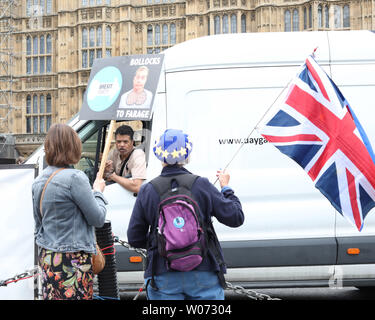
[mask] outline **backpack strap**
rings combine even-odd
[[[196,180],[199,176],[187,173],[188,174],[182,174],[171,176],[159,176],[150,181],[150,182],[153,186],[161,198],[161,201],[170,191],[174,191],[173,188],[173,183],[175,180],[178,187],[188,189],[186,190],[191,191],[192,186]]]

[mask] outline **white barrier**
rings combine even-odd
[[[5,280],[34,268],[34,225],[32,201],[31,187],[35,174],[35,168],[30,165],[4,165],[0,167],[0,277],[0,281]],[[23,300],[34,299],[34,278],[29,278],[15,283],[11,283],[7,286],[0,287],[0,300]]]

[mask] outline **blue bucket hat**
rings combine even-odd
[[[161,161],[167,164],[172,165],[181,162],[185,160],[189,157],[192,150],[192,143],[190,140],[188,135],[184,134],[181,130],[172,129],[168,129],[160,136],[159,141],[156,141],[153,150],[156,157]]]

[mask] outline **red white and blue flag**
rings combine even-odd
[[[366,214],[375,206],[375,157],[368,139],[353,111],[335,84],[313,58],[309,56],[296,78],[292,80],[285,95],[273,107],[270,115],[259,128],[260,133],[283,153],[293,159],[306,171],[322,194],[326,197],[339,212],[348,219],[361,231]]]

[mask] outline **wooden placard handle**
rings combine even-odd
[[[110,148],[114,130],[115,120],[111,120],[108,132],[106,139],[105,145],[101,161],[100,167],[98,172],[99,174],[98,178],[102,179],[103,177],[105,166]]]

